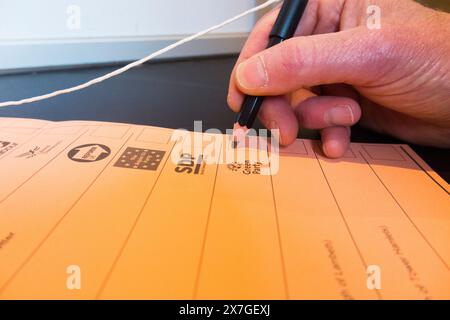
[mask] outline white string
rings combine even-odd
[[[217,25],[216,25],[180,40],[139,60],[131,63],[125,66],[103,76],[91,80],[85,83],[69,88],[42,95],[15,101],[9,101],[0,103],[0,107],[12,106],[16,106],[31,103],[48,99],[61,95],[70,93],[84,89],[96,84],[117,76],[156,57],[168,52],[186,43],[190,42],[211,32],[221,28],[252,13],[262,10],[282,0],[268,0],[268,1],[244,12]]]

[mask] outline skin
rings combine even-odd
[[[242,51],[231,76],[228,99],[228,104],[233,111],[238,112],[245,94],[269,96],[264,102],[259,115],[263,124],[270,129],[280,129],[280,144],[289,145],[297,138],[299,128],[320,129],[323,151],[328,157],[335,158],[341,157],[349,147],[352,126],[358,123],[378,132],[391,135],[407,142],[445,148],[450,148],[450,40],[450,14],[426,8],[410,0],[376,0],[369,3],[381,7],[381,29],[372,29],[367,26],[369,1],[359,0],[310,0],[304,16],[294,38],[265,51],[270,31],[278,14],[278,7],[266,15],[257,24]]]

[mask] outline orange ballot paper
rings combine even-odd
[[[205,134],[146,126],[82,121],[55,122],[27,119],[0,118],[0,299],[450,299],[450,208],[449,185],[434,172],[407,145],[353,144],[343,159],[331,160],[322,156],[317,141],[299,140],[287,148],[276,148],[267,140],[249,137],[245,146],[231,147],[229,136],[216,133]],[[244,153],[242,157],[236,155],[237,148]]]

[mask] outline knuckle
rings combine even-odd
[[[290,74],[301,69],[304,64],[304,55],[300,45],[299,46],[299,41],[294,41],[297,39],[292,39],[287,41],[281,46],[279,50],[280,60],[280,66],[284,72]]]
[[[381,30],[371,30],[363,33],[364,36],[348,39],[343,45],[344,49],[341,55],[345,62],[357,61],[358,67],[351,73],[353,77],[357,77],[360,85],[365,86],[377,86],[385,82],[394,81],[405,68],[405,63],[410,63],[409,52],[410,49],[408,44],[405,40],[404,34],[401,29],[388,28]],[[366,70],[363,75],[357,74],[358,70]]]
[[[381,72],[385,71],[394,67],[399,67],[399,63],[409,61],[409,54],[410,44],[403,30],[399,28],[392,28],[387,31],[382,32],[373,31],[369,32],[367,41],[365,43],[367,49],[366,51],[370,56],[369,62],[379,67]]]

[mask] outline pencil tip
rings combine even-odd
[[[248,128],[244,126],[239,125],[239,123],[238,122],[234,124],[233,131],[232,142],[232,146],[235,150],[237,148],[240,142],[244,140],[248,132]]]

